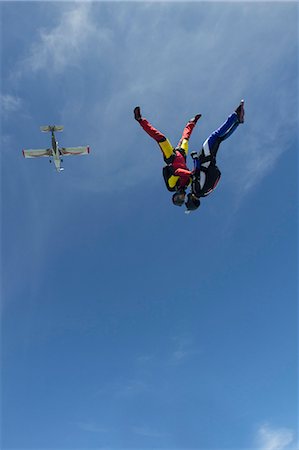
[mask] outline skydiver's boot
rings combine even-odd
[[[134,116],[135,120],[139,122],[142,118],[140,108],[141,107],[137,106],[134,109]]]
[[[238,117],[240,123],[244,123],[244,114],[245,116],[244,107],[244,100],[241,100],[240,104],[235,111],[237,113]]]

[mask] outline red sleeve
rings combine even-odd
[[[177,168],[174,173],[175,176],[191,176],[192,174],[193,173],[189,170],[184,169],[180,168]]]

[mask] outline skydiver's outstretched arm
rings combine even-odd
[[[167,138],[159,131],[145,118],[141,118],[139,122],[144,131],[158,143],[165,141],[166,141]]]
[[[177,146],[184,149],[186,154],[187,154],[188,150],[188,142],[192,133],[193,130],[198,120],[200,119],[201,115],[202,114],[197,114],[195,117],[189,120],[184,129],[180,140]]]

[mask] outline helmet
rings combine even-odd
[[[173,204],[177,206],[182,206],[184,204],[185,200],[185,191],[178,191],[173,194],[172,199]]]
[[[187,200],[185,203],[187,210],[190,211],[196,210],[200,205],[200,200],[193,194],[189,193],[187,196]]]

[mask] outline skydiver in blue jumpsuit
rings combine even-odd
[[[240,104],[232,114],[230,114],[226,121],[206,139],[203,144],[201,152],[192,152],[191,155],[194,160],[194,165],[195,167],[191,187],[191,191],[188,195],[185,204],[188,212],[197,209],[200,205],[200,198],[209,195],[214,190],[220,179],[221,173],[216,164],[216,157],[220,144],[230,136],[236,129],[240,123],[244,123],[244,100],[241,100]]]

